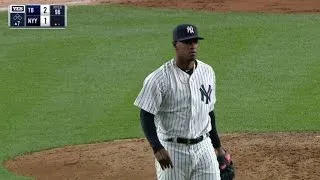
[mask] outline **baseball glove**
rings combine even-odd
[[[234,176],[235,178],[235,173],[232,160],[231,158],[231,154],[229,152],[225,151],[226,152],[224,156],[217,156],[218,163],[219,163],[220,174],[221,180],[233,180]]]

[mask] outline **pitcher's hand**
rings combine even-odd
[[[173,164],[170,158],[168,151],[165,149],[163,148],[159,150],[154,154],[155,156],[155,157],[161,166],[162,170],[166,169],[167,168],[173,168]]]

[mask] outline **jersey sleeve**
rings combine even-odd
[[[159,110],[162,100],[164,89],[162,81],[162,77],[161,72],[158,71],[149,75],[144,81],[143,86],[141,90],[134,103],[134,105],[154,115],[156,115]]]
[[[214,70],[211,68],[212,76],[213,80],[212,78],[212,86],[213,84],[212,91],[212,100],[210,106],[210,111],[213,111],[214,110],[214,106],[216,102],[216,79]]]

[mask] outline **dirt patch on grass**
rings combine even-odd
[[[154,161],[152,152],[148,144],[145,139],[133,139],[94,144],[80,145],[61,148],[38,152],[14,158],[6,162],[5,165],[8,169],[20,175],[34,177],[38,180],[77,179],[81,179],[86,180],[90,179],[125,180],[151,180],[155,179]],[[279,180],[292,179],[296,180],[301,179],[318,180],[320,172],[320,133],[270,133],[268,134],[233,134],[223,135],[221,138],[224,145],[232,154],[235,165],[237,180],[255,180],[268,179]]]
[[[153,155],[149,146],[145,139],[135,139],[133,140],[126,140],[109,142],[97,144],[90,144],[73,146],[60,148],[24,155],[5,162],[5,166],[11,171],[19,175],[34,177],[39,180],[76,179],[80,179],[135,180],[142,180],[155,179],[154,162]],[[233,155],[236,171],[236,180],[252,180],[271,179],[275,180],[294,179],[299,179],[318,180],[320,172],[320,133],[274,133],[270,134],[234,134],[224,135],[221,137],[224,145]],[[32,1],[28,0],[0,0],[0,7],[6,7],[11,4],[83,4],[116,3],[138,6],[153,7],[180,8],[226,12],[232,11],[245,12],[255,12],[296,13],[320,13],[320,0],[201,0],[101,0],[79,0],[75,3],[71,0],[36,0]]]
[[[228,12],[232,11],[241,12],[266,12],[266,13],[270,12],[279,13],[304,13],[308,12],[319,13],[320,11],[320,0],[161,0],[163,1],[155,0],[149,0],[147,1],[129,1],[121,4],[127,4],[139,6],[154,7],[179,8],[202,10],[205,10],[221,12]]]

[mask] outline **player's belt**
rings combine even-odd
[[[209,133],[205,134],[207,135],[203,135],[194,139],[179,138],[181,137],[176,138],[176,142],[179,143],[183,144],[190,145],[196,144],[202,141],[204,138],[209,136]],[[175,140],[175,138],[168,138],[170,139],[166,139],[165,141],[170,142],[174,142]]]

